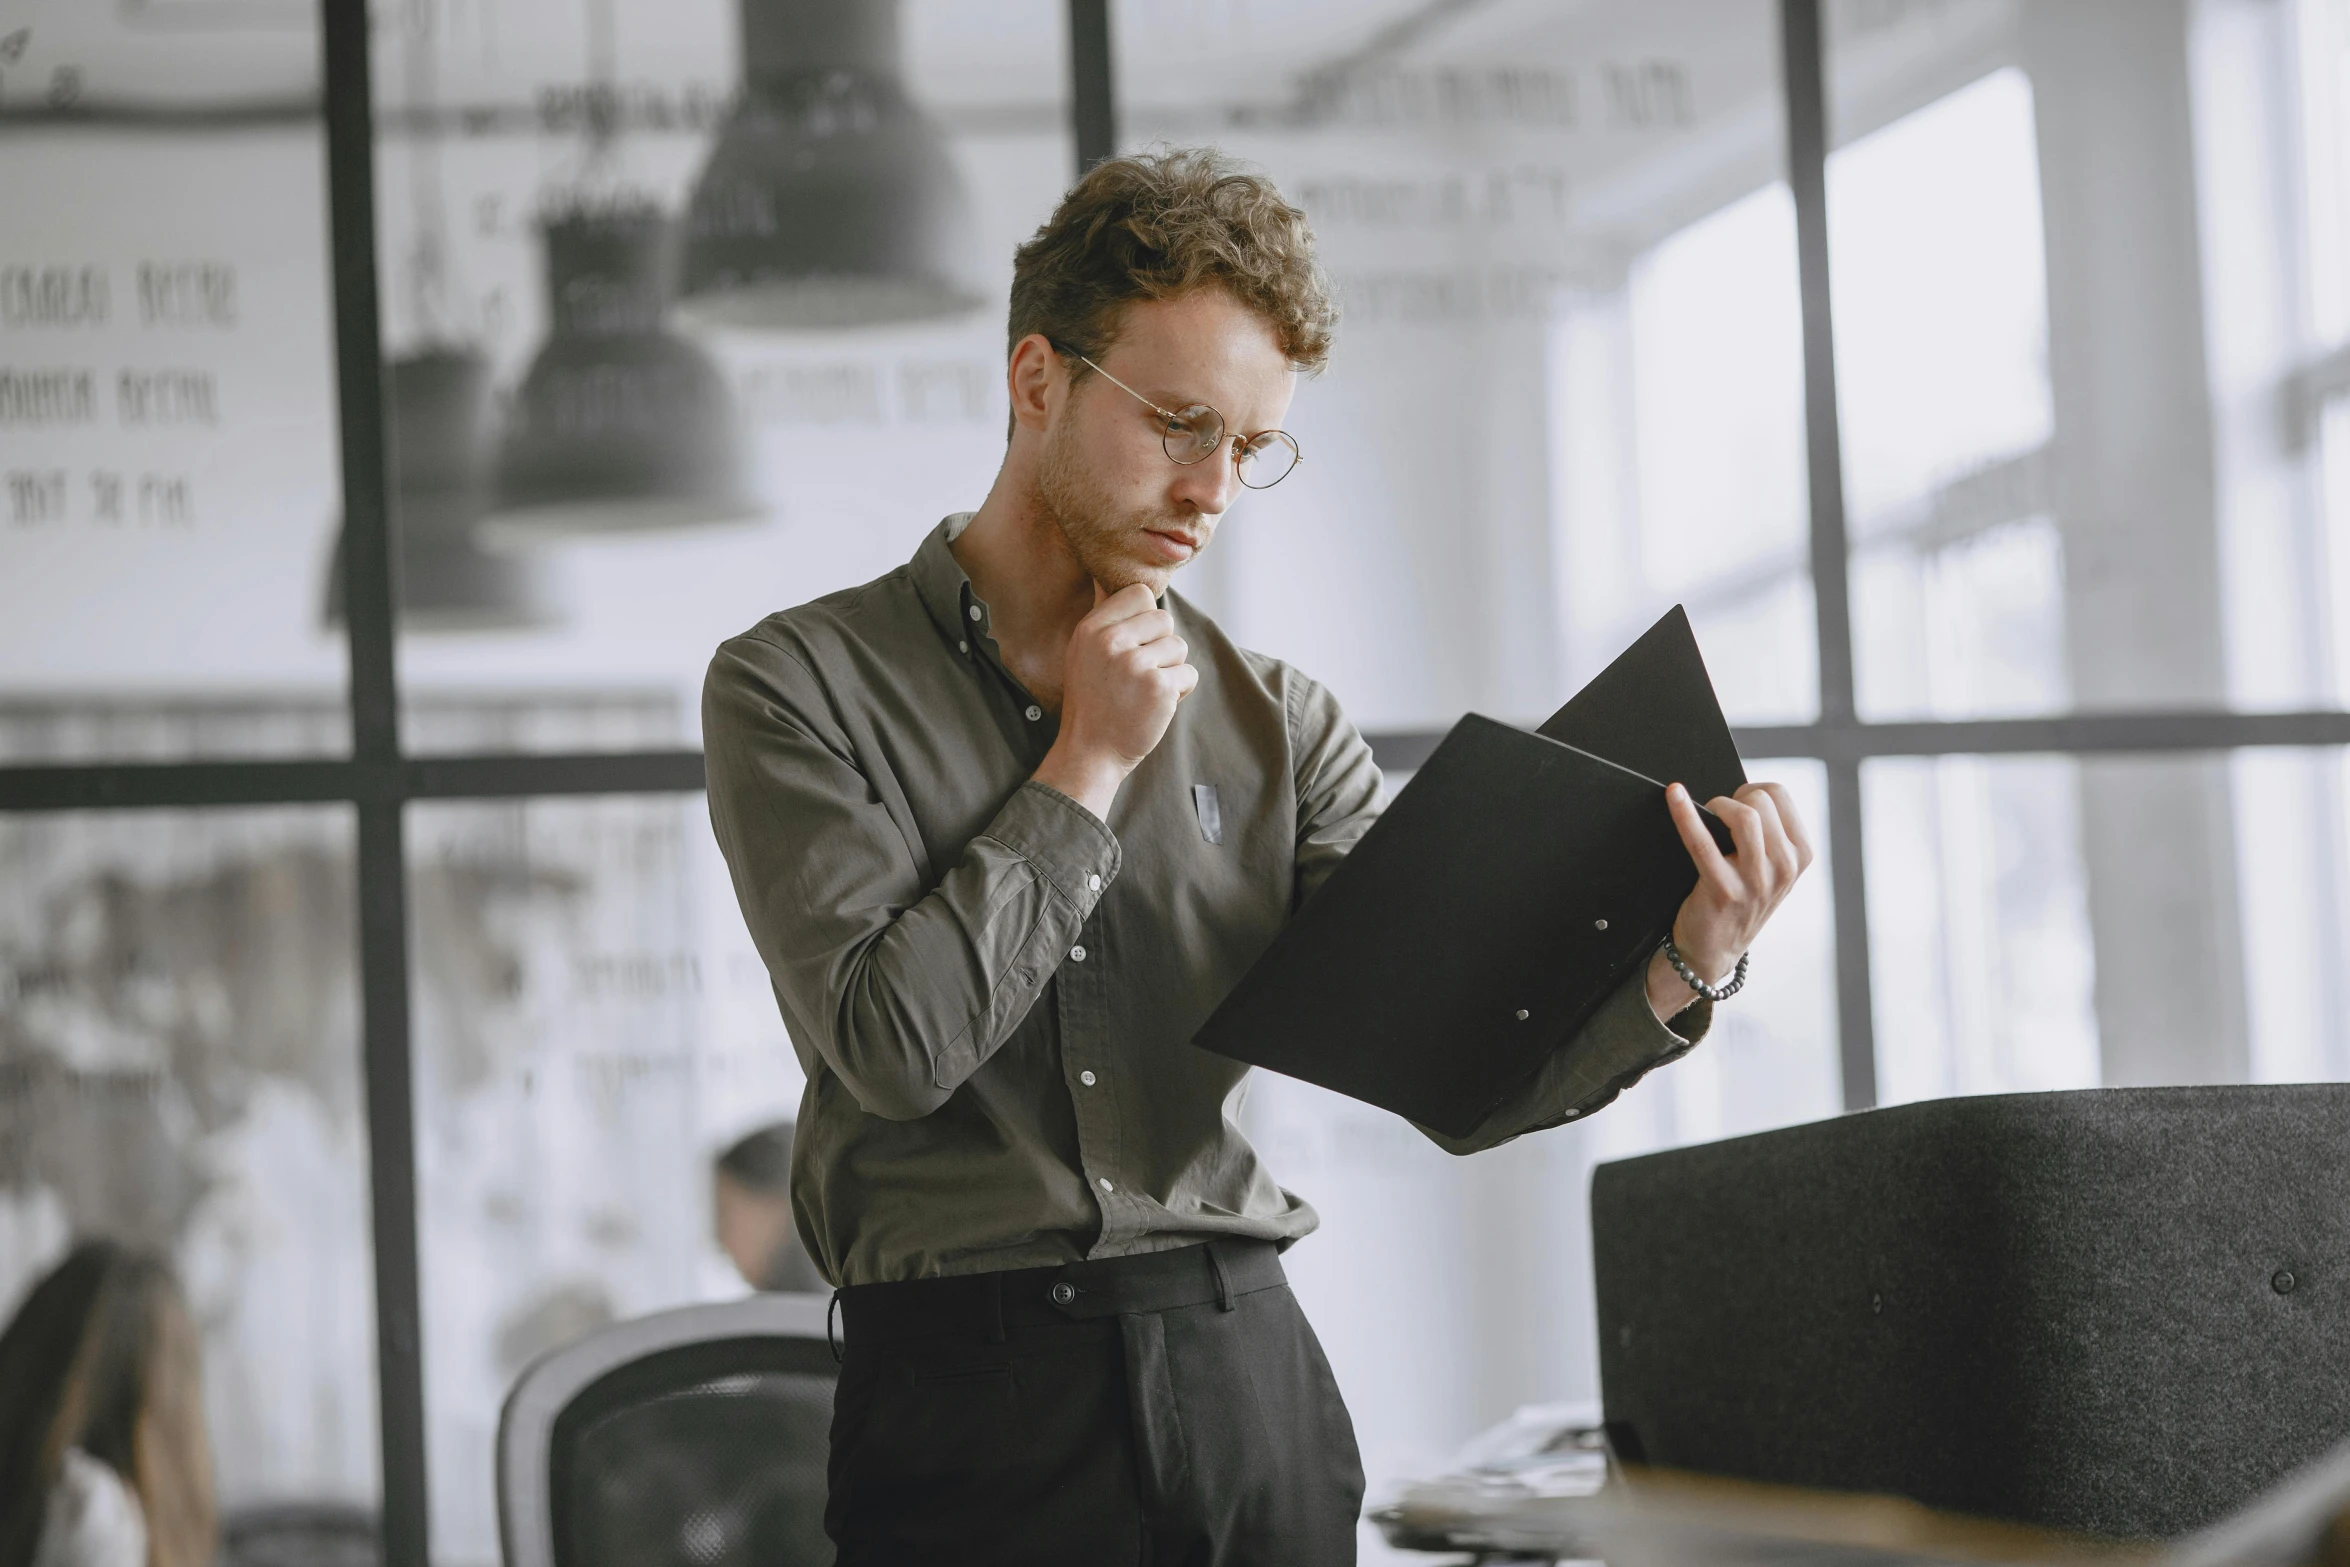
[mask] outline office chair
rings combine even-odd
[[[826,1296],[763,1294],[736,1302],[682,1308],[622,1322],[538,1360],[519,1377],[502,1410],[497,1451],[500,1528],[506,1567],[827,1567],[834,1555],[822,1524],[836,1366],[826,1339]]]
[[[1605,1421],[1619,1458],[1796,1486],[1895,1492],[1949,1510],[2121,1537],[2172,1538],[2212,1524],[2350,1437],[2350,1083],[2121,1089],[1933,1100],[1606,1164],[1595,1170],[1591,1194]]]
[[[335,1502],[289,1502],[248,1506],[230,1510],[222,1519],[220,1567],[379,1567],[382,1559],[377,1514],[370,1508]]]

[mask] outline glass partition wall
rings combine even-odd
[[[1460,711],[1537,720],[1671,603],[1688,606],[1753,774],[1791,786],[1823,852],[1707,1046],[1590,1123],[1459,1162],[1351,1103],[1263,1076],[1241,1114],[1272,1164],[1326,1219],[1287,1260],[1353,1406],[1376,1487],[1422,1469],[1517,1402],[1595,1395],[1582,1190],[1594,1160],[1930,1094],[2347,1075],[2341,688],[2345,160],[2343,0],[1673,0],[1668,4],[962,4],[957,0],[395,0],[42,7],[0,43],[0,160],[25,221],[0,242],[0,1310],[81,1234],[118,1235],[169,1251],[200,1318],[223,1505],[328,1504],[406,1563],[496,1560],[490,1449],[502,1393],[532,1356],[617,1318],[745,1288],[712,1236],[710,1159],[740,1135],[793,1116],[802,1083],[703,820],[695,696],[709,647],[770,611],[877,575],[986,489],[1002,444],[1001,320],[1011,252],[1086,162],[1112,150],[1211,141],[1266,168],[1313,219],[1344,313],[1332,367],[1298,389],[1299,475],[1242,505],[1180,586],[1239,637],[1329,682],[1399,785]]]

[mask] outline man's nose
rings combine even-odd
[[[1178,466],[1174,495],[1197,511],[1212,517],[1221,515],[1235,501],[1240,487],[1230,444],[1227,440],[1216,453],[1195,463]]]

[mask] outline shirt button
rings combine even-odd
[[[1077,1292],[1074,1286],[1064,1281],[1055,1283],[1050,1290],[1050,1298],[1055,1305],[1067,1306],[1075,1300]]]
[[[1095,1086],[1097,1082],[1096,1074],[1089,1070],[1081,1072],[1080,1080],[1083,1085],[1088,1087]]]
[[[1110,1193],[1114,1191],[1113,1183],[1106,1177],[1098,1178],[1097,1184],[1103,1193]]]
[[[958,646],[958,651],[967,655],[969,651],[969,645],[967,641],[959,641]]]
[[[1103,887],[1102,879],[1097,873],[1088,876],[1087,886],[1090,891],[1099,892]]]
[[[1032,704],[1025,709],[1025,717],[1032,722],[1041,720],[1043,712],[1040,706]]]
[[[975,623],[980,621],[983,616],[983,611],[979,605],[972,605],[968,611],[969,619]]]
[[[1071,947],[1069,955],[1073,962],[1083,962],[1088,954],[1086,949],[1082,944]]]

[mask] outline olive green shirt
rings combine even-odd
[[[1177,594],[1165,597],[1200,677],[1158,746],[1120,788],[1108,822],[1031,777],[1055,739],[1056,722],[1001,664],[982,602],[948,546],[968,518],[958,515],[931,532],[910,563],[875,581],[772,616],[718,648],[703,697],[709,800],[717,837],[806,1078],[791,1180],[799,1229],[824,1276],[840,1285],[1035,1266],[1169,1249],[1228,1233],[1289,1243],[1317,1226],[1313,1208],[1276,1184],[1239,1127],[1248,1068],[1189,1042],[1211,1011],[1378,816],[1381,781],[1369,749],[1324,688],[1281,662],[1240,648]],[[1660,1025],[1638,972],[1469,1139],[1426,1134],[1458,1154],[1590,1113],[1647,1070],[1688,1050],[1711,1017],[1703,1003]]]

